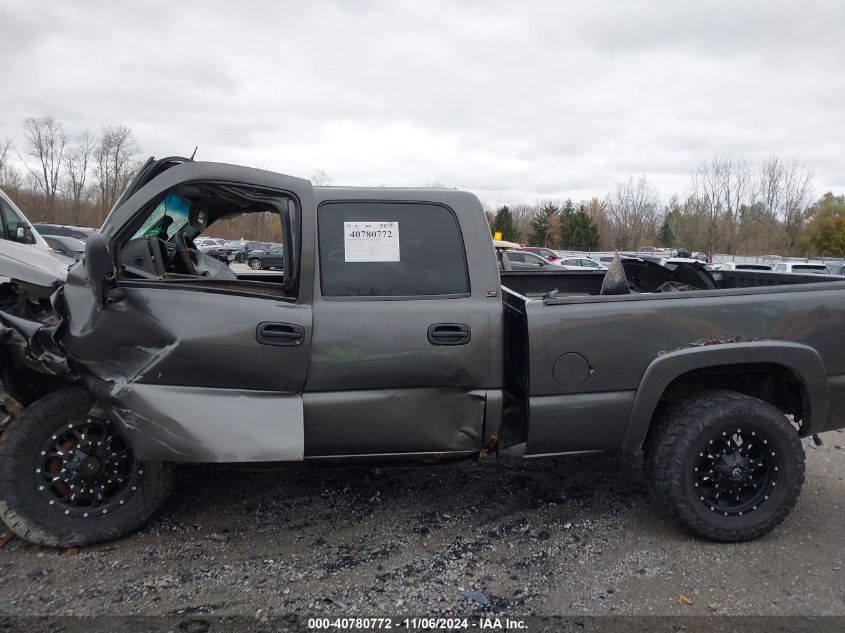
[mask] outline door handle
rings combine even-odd
[[[256,339],[259,343],[267,345],[284,346],[296,346],[301,345],[304,339],[305,329],[303,326],[293,324],[265,322],[258,325],[256,331]]]
[[[464,324],[448,323],[443,323],[430,325],[427,332],[427,339],[431,344],[445,346],[464,345],[470,342],[471,338],[471,330],[469,326]]]

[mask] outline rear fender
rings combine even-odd
[[[816,350],[806,345],[786,342],[756,341],[699,346],[673,351],[657,358],[649,365],[643,375],[636,394],[631,416],[623,447],[623,452],[632,453],[638,450],[642,444],[662,395],[673,380],[691,371],[715,366],[760,363],[780,365],[794,373],[802,385],[807,413],[802,426],[802,435],[809,435],[817,432],[824,426],[828,413],[828,393],[824,363]]]

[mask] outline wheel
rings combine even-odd
[[[53,392],[35,402],[11,423],[0,438],[0,519],[18,536],[35,544],[59,547],[81,546],[117,538],[140,527],[162,506],[172,488],[173,470],[170,464],[137,461],[127,439],[118,426],[92,408],[93,399],[83,387],[72,387]]]
[[[804,478],[804,451],[798,434],[782,412],[771,405],[756,398],[730,391],[709,391],[674,405],[666,411],[646,441],[644,467],[649,486],[658,504],[663,506],[674,520],[697,536],[714,541],[733,542],[754,539],[766,533],[783,521],[797,501]]]
[[[255,270],[259,270],[262,269],[262,263],[260,259],[256,258],[251,258],[248,263],[250,268]]]
[[[246,261],[247,257],[245,253],[241,252],[236,254],[235,261],[238,263],[243,263]]]

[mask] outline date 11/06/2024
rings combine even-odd
[[[307,624],[309,630],[367,630],[390,629],[426,630],[526,630],[527,626],[525,620],[496,617],[460,618],[424,618],[309,618]]]

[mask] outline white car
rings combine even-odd
[[[804,274],[815,274],[830,275],[831,271],[826,265],[818,263],[802,262],[782,262],[775,265],[774,272]]]
[[[0,239],[31,245],[40,250],[53,252],[53,250],[6,194],[0,189]]]
[[[679,257],[672,257],[668,258],[661,258],[658,263],[662,266],[666,266],[668,264],[702,264],[706,263],[698,259],[693,258]]]
[[[759,263],[748,263],[726,262],[728,263],[721,264],[718,270],[723,271],[740,270],[763,271],[773,271],[772,265]]]
[[[605,270],[606,266],[588,257],[583,257],[565,256],[554,262],[554,264],[562,267],[567,270]]]

